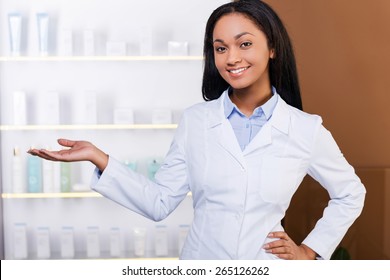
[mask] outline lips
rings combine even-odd
[[[237,75],[241,74],[250,67],[240,67],[242,68],[228,69],[227,71],[232,74]]]

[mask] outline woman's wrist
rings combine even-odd
[[[299,246],[303,249],[304,253],[308,259],[313,260],[317,259],[316,258],[317,254],[316,252],[306,245],[304,244],[302,244]]]
[[[102,172],[104,171],[108,164],[108,162],[109,156],[101,150],[97,148],[96,147],[96,152],[94,152],[94,159],[90,161]]]

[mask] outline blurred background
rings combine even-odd
[[[390,2],[384,0],[364,1],[366,0],[351,1],[301,0],[295,1],[267,0],[275,8],[286,25],[295,47],[300,78],[304,111],[322,115],[325,127],[330,130],[348,161],[353,165],[367,189],[366,204],[361,216],[349,231],[341,245],[347,249],[353,259],[390,259],[390,253],[390,141],[390,97],[388,91],[390,84]],[[328,197],[311,178],[306,178],[293,200],[286,218],[287,231],[297,240],[302,240],[322,213],[322,208],[326,206]]]
[[[126,0],[92,1],[0,0],[0,142],[1,146],[0,259],[148,257],[153,258],[176,258],[192,217],[192,200],[190,195],[166,221],[155,224],[109,201],[90,193],[88,187],[93,166],[86,164],[74,164],[69,172],[64,166],[44,166],[57,188],[30,190],[27,177],[34,176],[36,163],[31,163],[25,152],[31,145],[56,148],[55,141],[59,136],[89,140],[135,169],[153,179],[153,171],[168,149],[177,122],[183,109],[202,100],[200,90],[202,70],[202,50],[204,26],[212,10],[228,1],[190,0],[144,1]],[[348,161],[353,165],[367,189],[366,203],[362,214],[348,232],[334,258],[369,259],[390,259],[390,109],[390,98],[387,92],[390,87],[389,67],[390,63],[390,2],[386,0],[314,0],[266,0],[277,12],[285,24],[294,45],[298,67],[304,110],[322,116],[325,127],[330,130]],[[328,200],[327,193],[308,176],[294,197],[285,219],[286,230],[296,242],[302,241],[320,216]],[[16,55],[11,46],[10,15],[16,15],[21,21],[20,51]],[[47,28],[46,53],[40,36],[45,29],[45,15],[49,19]],[[15,174],[21,174],[23,183],[15,187]],[[42,21],[38,24],[38,12]],[[70,184],[59,183],[68,180]]]

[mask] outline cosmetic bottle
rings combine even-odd
[[[144,257],[145,255],[146,237],[146,229],[144,228],[136,228],[133,230],[134,244],[134,255],[137,257]]]
[[[26,125],[27,123],[27,108],[26,93],[23,91],[16,91],[14,92],[13,93],[13,121],[14,125]]]
[[[61,192],[70,192],[71,190],[71,163],[67,162],[61,162],[60,165],[60,188]]]
[[[109,56],[126,56],[127,46],[126,42],[120,42],[108,41],[106,44],[106,55]]]
[[[168,55],[171,56],[188,56],[188,42],[169,41],[168,44]]]
[[[91,56],[95,55],[95,48],[94,31],[91,29],[85,29],[83,33],[84,49],[84,55],[87,56]]]
[[[121,245],[120,230],[118,227],[114,227],[110,229],[110,256],[113,257],[120,257],[121,251]]]
[[[20,56],[21,52],[21,42],[22,22],[22,17],[20,13],[9,13],[8,16],[10,44],[10,51],[12,56]]]
[[[153,41],[152,32],[152,28],[149,26],[144,26],[139,29],[139,37],[140,51],[140,55],[143,56],[151,56],[152,54],[152,47]]]
[[[38,96],[38,105],[36,113],[37,123],[41,125],[56,125],[60,124],[60,96],[58,92],[54,91],[49,91],[45,92],[41,92]]]
[[[166,226],[164,225],[157,225],[155,229],[155,252],[155,256],[160,257],[164,257],[168,256],[168,231]]]
[[[27,259],[28,255],[27,231],[27,227],[25,223],[16,223],[14,224],[13,235],[13,255],[14,259]]]
[[[70,259],[74,258],[75,254],[74,239],[74,232],[73,227],[69,227],[63,226],[61,232],[60,240],[61,246],[61,257],[65,259]]]
[[[116,108],[114,109],[114,113],[113,120],[114,124],[123,124],[127,125],[130,124],[134,124],[134,113],[132,109],[130,108]]]
[[[51,255],[50,240],[50,231],[48,227],[38,227],[36,232],[37,252],[37,258],[40,259],[49,259]]]
[[[97,124],[97,93],[93,91],[87,91],[74,98],[72,102],[73,114],[73,124],[81,124],[92,125]]]
[[[42,192],[42,161],[39,157],[35,156],[29,155],[27,161],[27,169],[28,179],[27,177],[28,183],[28,192],[33,193],[37,193]]]
[[[18,147],[15,147],[13,153],[13,164],[12,177],[13,175],[12,189],[14,193],[21,193],[25,192],[25,180],[23,180],[24,176],[23,175],[22,162],[20,154],[20,151]]]
[[[43,160],[42,163],[42,184],[43,192],[46,193],[53,193],[54,191],[54,162],[49,160]]]
[[[38,28],[38,32],[39,50],[39,54],[42,56],[47,56],[49,53],[48,49],[49,35],[49,15],[46,13],[37,13],[36,15]]]
[[[152,115],[152,124],[171,124],[172,122],[172,111],[169,109],[154,109]]]
[[[96,258],[100,257],[100,239],[99,228],[96,226],[91,226],[87,228],[87,257],[90,258]]]

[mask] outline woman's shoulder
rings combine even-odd
[[[289,119],[289,132],[290,137],[292,137],[304,142],[307,141],[308,144],[312,142],[315,138],[323,122],[322,118],[320,115],[307,112],[298,109],[288,104],[283,101],[282,107],[283,107],[287,114]]]
[[[217,100],[205,101],[201,101],[203,102],[196,103],[188,107],[184,110],[183,115],[188,116],[192,116],[197,115],[206,116],[208,111],[215,109],[216,109],[220,106],[219,103],[218,98]]]
[[[297,122],[302,124],[307,123],[305,124],[310,124],[310,123],[314,125],[320,123],[322,123],[322,118],[319,114],[312,113],[298,109],[290,105],[283,101],[282,100],[283,105],[289,113],[292,122]]]

